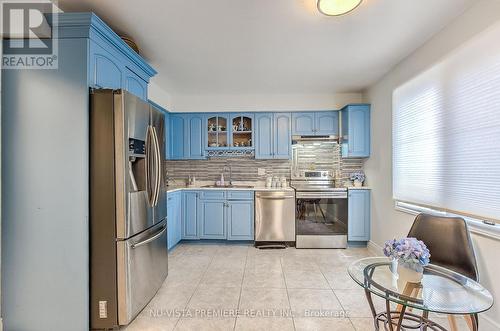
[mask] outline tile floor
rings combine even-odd
[[[373,330],[371,314],[362,289],[351,280],[345,269],[352,261],[372,255],[366,248],[351,248],[344,250],[314,250],[289,248],[284,250],[259,250],[250,245],[236,244],[181,243],[169,254],[169,275],[161,288],[151,302],[125,330],[130,331],[208,330],[212,331],[237,330],[284,330],[304,330],[369,331]],[[382,301],[376,300],[377,309],[383,309]],[[438,321],[446,325],[440,317]]]

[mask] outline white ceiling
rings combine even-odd
[[[156,83],[168,93],[186,95],[275,94],[322,94],[360,91],[374,83],[398,63],[470,6],[475,0],[365,0],[360,7],[350,14],[340,17],[327,17],[318,13],[315,7],[317,0],[209,0],[59,0],[59,6],[66,11],[94,11],[119,33],[127,35],[135,39],[143,55],[160,73]]]

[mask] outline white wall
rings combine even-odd
[[[372,156],[365,162],[365,171],[367,175],[367,184],[373,188],[372,203],[372,241],[378,245],[391,238],[404,236],[408,231],[415,217],[395,210],[392,198],[392,94],[394,89],[434,64],[451,51],[496,22],[500,21],[500,0],[482,0],[476,4],[430,40],[414,53],[395,67],[383,78],[364,93],[365,101],[372,104]],[[481,315],[480,330],[500,330],[500,263],[498,257],[500,250],[500,241],[473,234],[473,238],[479,263],[481,283],[494,293],[496,304],[489,312]]]
[[[155,79],[154,76],[148,87],[148,98],[164,108],[170,111],[172,111],[173,107],[172,102],[172,98],[170,94],[168,93],[157,84]]]
[[[173,110],[177,112],[209,112],[232,111],[290,111],[313,110],[322,110],[339,109],[349,103],[358,103],[362,101],[362,93],[341,93],[335,94],[320,94],[316,95],[306,94],[252,94],[236,95],[232,94],[224,95],[186,95],[176,94],[172,95]]]

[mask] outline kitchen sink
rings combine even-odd
[[[229,188],[254,188],[254,186],[246,185],[226,185],[222,186],[214,185],[204,185],[206,186],[202,186],[202,188],[222,188],[220,189]]]

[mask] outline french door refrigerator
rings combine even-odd
[[[163,178],[163,165],[165,146],[164,115],[148,103],[122,90],[95,89],[91,91],[90,98],[91,107],[90,114],[90,293],[90,321],[91,329],[106,329],[129,324],[132,320],[147,304],[161,286],[167,275],[168,268],[166,238],[167,225],[166,194]]]

